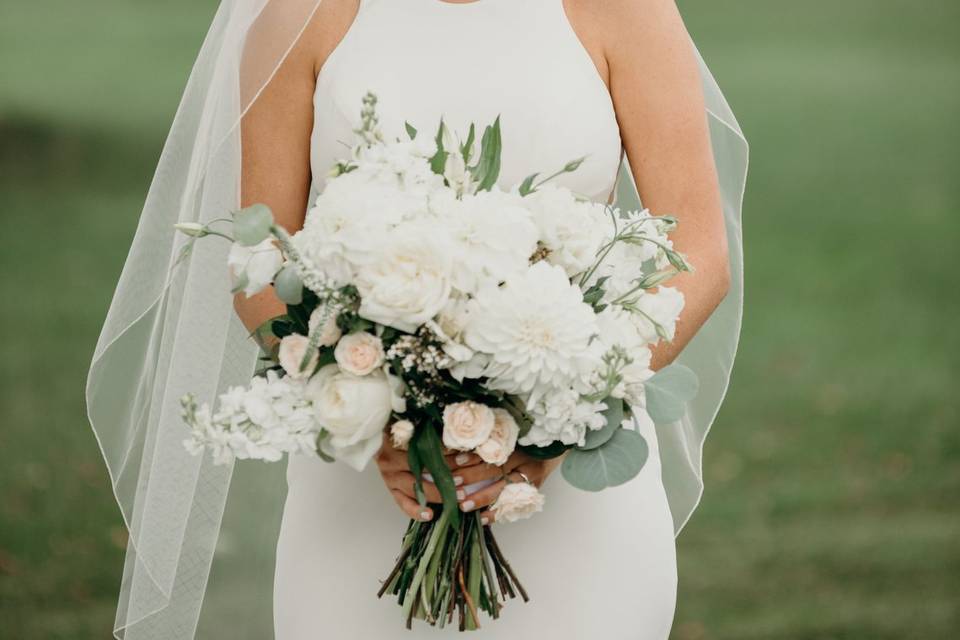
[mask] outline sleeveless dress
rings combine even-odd
[[[403,135],[405,121],[432,136],[441,118],[463,134],[471,122],[485,126],[500,114],[503,138],[501,186],[512,187],[534,170],[550,174],[574,158],[588,156],[577,172],[562,176],[561,183],[592,199],[606,201],[612,193],[623,151],[609,91],[567,19],[561,0],[479,0],[461,5],[435,0],[364,0],[351,27],[323,66],[317,80],[311,159],[315,196],[334,161],[343,157],[358,125],[361,97],[369,90],[377,94],[381,127],[389,138]],[[475,636],[482,639],[544,638],[570,640],[594,637],[609,640],[661,640],[668,637],[674,613],[677,583],[673,523],[662,484],[656,435],[651,425],[640,429],[650,445],[650,458],[641,473],[626,485],[592,494],[574,489],[556,472],[545,482],[546,509],[529,520],[496,526],[500,544],[530,595],[531,601],[510,600],[497,621],[484,618]],[[454,629],[435,629],[421,623],[406,631],[395,598],[376,599],[376,590],[392,565],[408,520],[388,494],[373,462],[363,473],[315,459],[292,456],[287,471],[288,491],[278,543],[274,595],[276,640],[405,639],[455,634]]]

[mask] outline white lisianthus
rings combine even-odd
[[[236,242],[232,245],[228,255],[227,262],[230,271],[234,286],[242,289],[245,295],[249,297],[258,293],[273,282],[274,277],[283,265],[283,257],[281,252],[277,247],[271,236],[256,245],[248,248]]]
[[[490,378],[488,387],[516,394],[531,394],[531,402],[549,390],[566,386],[595,370],[602,348],[592,340],[598,330],[594,310],[583,301],[581,289],[571,284],[562,268],[539,261],[522,274],[508,279],[502,287],[487,287],[479,292],[474,300],[464,335],[468,346],[489,355],[490,361],[482,374]]]
[[[552,184],[541,185],[535,192],[522,199],[531,212],[539,231],[541,245],[548,251],[546,260],[563,268],[569,277],[583,272],[594,263],[597,253],[609,234],[612,224],[610,216],[605,206],[597,203],[577,200],[571,191]]]
[[[400,450],[406,450],[413,435],[415,430],[414,425],[408,420],[403,419],[393,423],[390,428],[391,442],[394,448]]]
[[[496,421],[495,414],[491,408],[479,403],[471,401],[464,401],[445,406],[443,414],[443,443],[447,448],[462,451],[469,451],[479,446],[489,438]]]
[[[534,485],[524,482],[511,482],[505,486],[492,506],[491,510],[497,522],[514,522],[531,517],[535,513],[542,511],[545,501],[545,497]]]
[[[481,283],[499,284],[509,276],[524,271],[537,246],[538,232],[527,209],[523,207],[520,196],[495,189],[458,200],[447,201],[439,213],[441,220],[455,245],[454,250],[457,259],[454,264],[453,284],[459,291],[467,293],[475,291]]]
[[[421,324],[432,318],[447,304],[451,291],[452,259],[449,246],[433,239],[428,229],[417,226],[405,226],[399,235],[391,237],[391,241],[371,263],[360,268],[355,282],[361,298],[359,314],[366,319],[412,333]]]
[[[578,392],[572,389],[560,389],[551,391],[537,399],[532,405],[528,405],[528,412],[533,421],[531,428],[519,441],[522,446],[530,445],[544,447],[558,441],[568,445],[583,445],[587,431],[601,429],[607,423],[603,413],[606,409],[605,403],[584,400]]]
[[[685,303],[684,294],[674,287],[660,286],[655,293],[651,292],[643,293],[636,305],[643,313],[634,315],[638,327],[645,340],[652,344],[656,344],[661,339],[657,329],[658,324],[664,334],[665,339],[671,340],[675,337],[676,323]]]
[[[290,334],[281,339],[278,357],[280,365],[289,376],[295,379],[301,379],[309,377],[317,366],[319,359],[319,350],[314,349],[307,366],[301,369],[301,365],[310,347],[310,341],[308,337],[298,334]]]
[[[519,428],[514,418],[507,410],[500,408],[494,408],[494,425],[489,437],[475,449],[477,454],[485,463],[501,466],[505,464],[515,449],[519,432]]]
[[[359,376],[365,376],[383,365],[385,356],[382,342],[380,338],[367,332],[360,331],[341,338],[334,351],[334,356],[342,371]]]
[[[382,432],[390,417],[393,407],[393,390],[385,374],[381,370],[362,377],[341,371],[337,365],[331,364],[321,368],[307,383],[305,396],[312,404],[317,423],[330,434],[321,440],[320,445],[323,451],[359,471],[363,469],[379,448],[382,438]]]
[[[341,336],[342,332],[337,323],[337,313],[329,313],[325,306],[321,305],[312,312],[308,322],[309,333],[312,335],[318,330],[321,322],[323,323],[319,338],[319,346],[332,346],[337,343]]]

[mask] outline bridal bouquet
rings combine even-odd
[[[546,178],[534,173],[508,192],[497,187],[501,152],[500,120],[485,128],[478,142],[473,125],[461,140],[441,122],[435,136],[423,136],[407,124],[405,140],[386,141],[378,126],[375,96],[367,94],[351,158],[335,165],[327,185],[308,211],[303,229],[292,235],[276,224],[268,207],[256,205],[232,214],[232,235],[192,222],[177,227],[190,236],[220,235],[233,240],[228,260],[236,291],[252,295],[271,285],[287,310],[259,330],[279,342],[266,367],[245,387],[228,389],[214,409],[187,395],[182,410],[191,433],[185,444],[192,453],[211,452],[216,463],[250,458],[274,462],[293,452],[341,461],[360,471],[380,448],[386,431],[394,447],[406,450],[420,504],[426,504],[421,477],[434,481],[443,499],[432,522],[410,521],[396,564],[379,591],[398,596],[408,628],[414,617],[442,627],[458,615],[460,630],[478,628],[481,609],[496,619],[506,597],[527,596],[493,536],[478,514],[461,514],[444,450],[473,451],[491,465],[503,465],[517,448],[538,459],[564,455],[561,473],[574,486],[594,492],[634,478],[646,462],[647,446],[635,421],[674,422],[696,390],[696,377],[686,369],[672,365],[655,373],[649,368],[652,345],[671,338],[684,301],[681,293],[663,285],[672,275],[691,269],[667,237],[677,220],[643,211],[621,211],[580,198],[551,180],[580,166],[578,159]],[[492,506],[496,521],[515,521],[542,509],[545,499],[529,482],[511,482]]]

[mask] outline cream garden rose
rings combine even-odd
[[[380,338],[367,332],[361,331],[342,337],[333,351],[336,361],[342,370],[358,376],[365,376],[381,366],[385,357],[383,345]]]
[[[364,376],[358,376],[342,371],[338,365],[330,364],[321,368],[308,382],[304,394],[312,404],[317,422],[330,434],[320,442],[321,449],[327,454],[361,471],[379,448],[382,440],[382,431],[387,424],[395,404],[394,389],[383,370],[378,370]]]
[[[534,485],[524,482],[511,482],[505,486],[491,508],[497,522],[513,522],[528,518],[535,513],[542,511],[545,501],[545,497]]]
[[[492,410],[494,414],[494,425],[489,438],[476,448],[477,455],[485,462],[495,465],[500,466],[506,463],[516,446],[519,433],[519,428],[514,418],[506,409],[496,408]]]
[[[485,442],[493,431],[496,420],[493,410],[485,405],[472,401],[465,401],[448,405],[444,408],[443,419],[443,444],[450,449],[465,451],[469,451],[474,449]]]
[[[307,366],[301,370],[301,364],[310,346],[308,337],[297,334],[291,334],[283,338],[280,343],[278,359],[281,366],[292,379],[304,379],[310,376],[318,364],[319,356],[319,351],[315,349]]]
[[[412,422],[404,419],[393,423],[390,428],[391,442],[394,448],[400,450],[406,450],[413,435],[415,428]]]

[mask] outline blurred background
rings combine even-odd
[[[960,3],[954,0],[807,0],[803,2],[681,0],[681,10],[752,143],[752,164],[744,215],[748,300],[740,354],[728,400],[707,443],[705,465],[708,486],[702,505],[679,539],[680,591],[675,640],[955,638],[960,621],[960,339],[955,331],[960,313],[960,152]],[[87,367],[169,123],[215,5],[214,0],[44,0],[0,5],[0,199],[2,203],[0,408],[0,638],[99,640],[110,637],[126,535],[84,410],[83,387]]]

